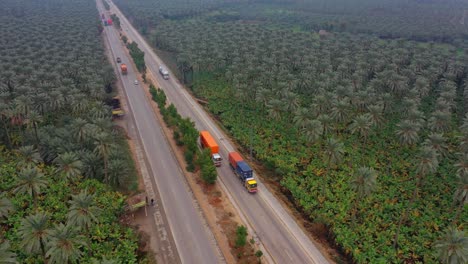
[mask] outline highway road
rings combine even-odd
[[[236,150],[227,136],[198,104],[175,78],[165,80],[158,74],[158,69],[162,62],[138,32],[113,3],[109,1],[111,5],[111,12],[119,16],[123,30],[131,40],[135,41],[145,53],[145,61],[148,69],[155,76],[165,92],[169,101],[175,105],[182,116],[187,117],[194,121],[197,129],[210,131],[220,145],[220,153],[224,159],[223,165],[218,169],[219,183],[228,193],[233,203],[237,207],[242,218],[246,220],[250,228],[249,232],[254,232],[254,236],[264,250],[268,261],[276,263],[330,263],[277,200],[259,180],[259,192],[254,195],[247,193],[230,169],[227,160],[228,152]]]
[[[130,65],[127,75],[120,76],[127,98],[128,104],[135,121],[136,126],[149,166],[160,196],[171,232],[175,242],[178,254],[182,263],[225,263],[224,259],[217,245],[213,235],[207,225],[197,206],[181,169],[162,130],[152,109],[149,100],[146,96],[142,86],[134,84],[137,74]],[[130,59],[125,52],[117,31],[113,26],[104,27],[113,56],[122,58],[122,62],[131,65]],[[97,5],[100,13],[106,13],[100,0]]]

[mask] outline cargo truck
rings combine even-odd
[[[113,98],[111,102],[112,108],[112,117],[115,118],[122,117],[124,114],[124,112],[121,107],[120,98],[117,96]]]
[[[230,152],[228,156],[229,156],[229,163],[231,168],[235,174],[243,184],[249,193],[256,193],[258,189],[257,188],[257,183],[253,176],[253,171],[250,167],[237,152]]]
[[[169,72],[162,66],[160,66],[159,69],[159,71],[163,78],[164,79],[166,80],[169,79]]]
[[[215,140],[214,139],[208,131],[201,131],[200,134],[200,144],[202,148],[209,148],[211,153],[211,157],[215,166],[219,167],[222,163],[222,159],[220,155],[219,154],[219,147]]]
[[[120,66],[122,74],[125,75],[127,74],[127,65],[123,63],[120,65]]]

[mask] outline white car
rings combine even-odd
[[[138,80],[135,80],[134,83],[136,85],[138,85]]]

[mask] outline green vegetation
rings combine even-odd
[[[113,85],[115,78],[114,71],[106,59],[101,39],[102,28],[94,0],[63,1],[59,0],[25,1],[6,0],[0,2],[0,22],[2,26],[2,37],[0,43],[0,166],[0,263],[38,263],[83,263],[100,262],[104,259],[118,263],[137,263],[138,239],[132,229],[119,223],[126,197],[110,188],[132,193],[136,187],[136,171],[126,142],[125,133],[112,123],[111,107],[107,105],[115,94]]]
[[[242,0],[204,0],[200,1],[170,0],[153,1],[149,0],[114,0],[124,13],[134,18],[133,23],[145,34],[149,33],[151,29],[162,24],[168,20],[179,21],[202,17],[207,21],[214,23],[225,23],[234,22],[263,24],[273,29],[284,28],[291,29],[295,31],[314,31],[325,30],[335,32],[347,32],[357,34],[372,34],[387,39],[402,38],[424,41],[459,42],[468,36],[468,2],[461,0],[421,0],[417,1],[399,0],[310,0],[306,1],[292,0],[273,0],[269,1],[259,0],[248,1]]]
[[[187,170],[191,172],[195,171],[197,165],[200,169],[200,176],[207,184],[215,184],[217,177],[216,169],[211,159],[209,150],[208,149],[200,151],[197,144],[199,133],[194,124],[189,118],[183,118],[178,114],[177,110],[173,104],[166,106],[166,97],[163,90],[154,88],[154,85],[150,85],[150,92],[154,101],[157,103],[161,114],[165,122],[173,131],[173,136],[178,146],[184,147],[184,154],[187,165]]]
[[[190,8],[181,1],[136,1],[116,0],[116,2],[153,45],[178,64],[173,69],[188,84],[195,94],[208,102],[207,107],[246,151],[250,146],[251,128],[254,132],[252,143],[254,158],[263,164],[269,175],[280,182],[288,196],[306,217],[327,227],[334,243],[355,263],[434,263],[458,257],[464,262],[467,248],[464,230],[468,217],[466,187],[468,176],[468,56],[462,39],[468,27],[459,24],[467,8],[465,1],[359,1],[361,5],[348,1],[256,1],[246,4],[242,1],[202,1],[198,4],[190,3]],[[330,29],[334,34],[316,34],[319,29]],[[428,40],[452,43],[418,42],[413,40]]]
[[[248,233],[247,232],[247,228],[244,226],[238,226],[236,230],[236,235],[235,246],[237,247],[241,247],[245,246],[247,241],[247,237]]]
[[[139,49],[138,44],[134,42],[127,44],[127,49],[128,47],[131,56],[137,68],[140,73],[145,73],[146,69],[146,65],[144,59],[144,53],[143,51]]]
[[[64,263],[73,262],[77,260],[81,263],[89,263],[106,258],[118,263],[137,263],[136,252],[138,247],[136,234],[130,229],[119,224],[119,217],[125,204],[125,197],[96,180],[90,179],[68,179],[58,172],[56,167],[42,164],[38,166],[32,163],[25,168],[17,167],[19,163],[27,157],[20,155],[14,155],[3,150],[1,154],[0,181],[0,188],[2,192],[0,207],[2,212],[0,220],[1,231],[0,238],[9,242],[11,252],[16,252],[16,260],[20,263]]]

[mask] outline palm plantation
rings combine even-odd
[[[133,164],[124,134],[114,129],[110,107],[106,104],[116,93],[114,87],[115,75],[106,55],[97,21],[98,13],[94,0],[63,1],[59,0],[23,1],[6,0],[0,2],[0,22],[2,26],[2,36],[0,43],[0,141],[0,263],[91,263],[104,259],[111,259],[116,263],[137,263],[146,256],[136,256],[138,237],[129,227],[121,225],[118,219],[123,211],[125,196],[112,190],[110,186],[99,181],[112,181],[114,187],[129,193],[136,178]],[[99,223],[99,229],[93,228]]]

